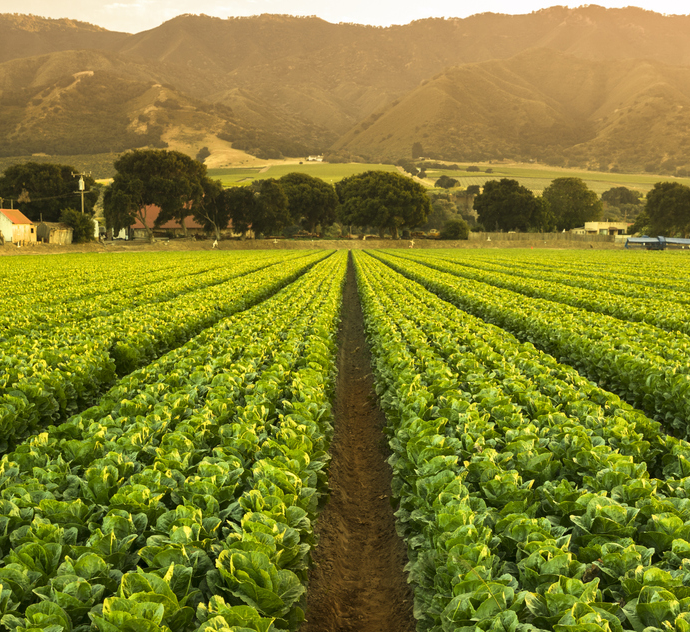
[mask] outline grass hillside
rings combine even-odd
[[[674,168],[684,163],[686,68],[690,66],[690,17],[663,15],[634,8],[608,9],[590,5],[572,9],[560,6],[517,16],[484,13],[464,19],[430,19],[387,28],[348,24],[330,24],[321,19],[273,15],[223,19],[186,14],[139,34],[115,33],[77,21],[0,13],[0,136],[3,154],[109,152],[146,145],[231,145],[234,150],[269,159],[342,149],[344,156],[408,158],[412,142],[422,142],[426,154],[457,160],[508,156],[611,168]]]
[[[113,54],[90,51],[66,51],[43,56],[10,61],[0,65],[0,156],[12,156],[42,153],[57,155],[110,153],[145,146],[160,147],[180,136],[186,138],[190,145],[203,146],[209,133],[224,136],[228,146],[233,138],[243,138],[251,133],[238,123],[231,109],[221,104],[208,104],[156,81],[155,74],[144,65],[132,62]]]
[[[673,170],[687,165],[687,151],[690,140],[690,68],[666,66],[657,62],[635,60],[613,61],[591,61],[543,49],[535,49],[520,54],[510,60],[483,62],[450,69],[425,82],[400,101],[369,117],[340,139],[333,148],[375,160],[410,157],[412,145],[419,142],[428,157],[459,161],[466,160],[537,159],[553,164],[566,164],[611,169]]]
[[[89,49],[107,51],[113,51],[131,36],[126,33],[112,32],[97,26],[83,22],[67,19],[55,20],[32,15],[12,14],[0,14],[0,63],[21,58],[38,56],[68,50],[85,50]]]

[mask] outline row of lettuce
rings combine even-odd
[[[197,252],[192,255],[185,253],[167,253],[167,259],[161,259],[160,253],[138,253],[125,259],[120,256],[89,255],[74,259],[62,258],[65,264],[43,272],[35,269],[35,262],[21,260],[7,284],[5,298],[0,309],[0,331],[4,342],[16,334],[42,338],[68,324],[86,322],[94,318],[111,316],[153,302],[164,302],[191,291],[220,283],[259,268],[261,259],[268,265],[277,258],[271,253],[239,252],[212,253],[210,257]]]
[[[410,580],[414,588],[418,631],[473,632],[480,630],[531,632],[544,630],[596,632],[690,630],[690,443],[661,433],[660,425],[618,398],[580,376],[577,372],[503,330],[465,313],[394,271],[400,259],[356,253],[355,257],[360,295],[380,399],[387,416],[399,529],[408,546]]]
[[[495,265],[517,272],[534,272],[549,274],[569,276],[572,284],[594,289],[602,288],[622,294],[642,288],[656,292],[662,290],[686,292],[690,289],[687,252],[667,250],[662,253],[644,251],[612,250],[502,249],[478,249],[474,250],[451,250],[435,251],[434,255],[458,262]]]
[[[437,269],[421,258],[414,260],[407,256],[381,252],[375,255],[388,265],[463,310],[509,331],[521,340],[529,342],[573,367],[606,389],[614,392],[680,436],[688,436],[688,420],[690,416],[690,336],[678,331],[669,331],[643,323],[634,323],[599,312],[590,311],[550,300],[527,297],[522,294]]]
[[[487,284],[526,296],[543,299],[598,313],[606,314],[625,321],[646,323],[669,332],[680,332],[690,335],[690,320],[685,316],[686,309],[679,309],[680,304],[685,307],[690,300],[690,295],[687,290],[671,290],[637,286],[632,289],[618,290],[602,280],[595,281],[582,273],[572,273],[537,271],[531,272],[515,267],[509,270],[489,262],[467,261],[463,258],[415,255],[414,259],[438,270],[469,280]],[[615,272],[610,271],[610,276],[615,278]]]
[[[436,251],[433,256],[456,264],[485,271],[493,271],[535,281],[605,292],[607,300],[611,294],[633,298],[652,299],[684,304],[689,302],[690,280],[688,276],[688,263],[686,253],[669,251],[663,254],[663,260],[655,256],[659,253],[608,251],[590,251],[558,252],[558,257],[540,250],[538,256],[531,251],[522,250],[490,255],[490,251],[481,250],[467,254],[456,251]]]
[[[312,523],[325,490],[327,450],[332,431],[331,398],[334,386],[336,342],[347,256],[343,253],[327,257],[276,295],[243,312],[222,320],[184,345],[118,381],[96,405],[35,436],[0,459],[0,623],[7,630],[19,632],[38,631],[163,632],[296,630],[302,620],[308,556],[314,541]]]
[[[99,266],[111,271],[111,286],[106,295],[108,310],[89,294],[79,300],[70,300],[69,295],[44,312],[37,308],[30,318],[37,326],[20,333],[5,326],[0,343],[0,453],[50,423],[56,423],[92,405],[117,378],[145,365],[164,353],[181,345],[207,327],[268,297],[292,281],[327,255],[323,253],[303,252],[296,255],[253,253],[235,258],[215,259],[214,267],[204,260],[182,261],[182,268],[175,267],[140,275],[142,280],[139,285],[123,274],[115,276],[117,261],[109,261]],[[79,289],[78,279],[72,279],[72,287]],[[158,274],[163,274],[169,281],[161,283]],[[42,313],[46,318],[41,322],[37,315]]]

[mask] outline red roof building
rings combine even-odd
[[[26,217],[21,211],[14,209],[0,209],[0,233],[5,241],[14,243],[31,242],[36,242],[36,227],[33,222]]]
[[[160,207],[153,205],[147,205],[145,208],[145,213],[146,223],[150,229],[154,228],[154,223],[160,212]],[[197,223],[191,215],[185,218],[184,223],[185,227],[189,229],[203,229],[203,226]],[[175,220],[170,220],[155,228],[159,229],[181,229],[180,224]],[[137,218],[135,222],[132,226],[133,229],[144,229],[144,226],[141,221]]]

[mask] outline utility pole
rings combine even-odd
[[[72,172],[72,176],[75,177],[79,176],[79,180],[78,185],[81,196],[81,209],[82,215],[84,212],[84,195],[85,187],[84,176],[90,176],[92,172],[86,173],[76,173]]]

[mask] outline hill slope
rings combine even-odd
[[[242,135],[244,131],[236,122],[233,112],[226,106],[208,104],[194,99],[167,85],[161,85],[153,73],[145,67],[111,54],[88,51],[64,51],[0,64],[0,155],[6,156],[38,153],[63,154],[116,152],[137,147],[149,146],[158,147],[165,146],[164,136],[174,130],[184,129],[187,136],[197,134],[200,142],[208,132]]]
[[[113,33],[82,22],[0,14],[0,136],[2,152],[55,152],[78,147],[78,139],[89,139],[79,152],[155,144],[173,133],[197,137],[201,130],[261,156],[298,155],[334,148],[368,156],[409,157],[411,142],[422,142],[427,153],[444,157],[487,158],[503,155],[567,158],[573,161],[630,164],[675,160],[683,148],[686,90],[683,66],[690,66],[689,16],[666,16],[634,8],[606,9],[591,5],[573,9],[554,7],[526,15],[511,16],[486,13],[463,19],[431,19],[385,28],[348,24],[330,24],[320,19],[272,15],[229,19],[184,15],[139,34]],[[157,106],[169,97],[181,106],[176,109]],[[153,85],[161,85],[167,96],[156,95]]]
[[[426,155],[451,160],[482,160],[507,158],[538,159],[557,164],[565,157],[572,164],[593,164],[606,169],[616,165],[626,168],[640,168],[647,163],[684,165],[690,137],[690,68],[666,66],[657,62],[635,60],[596,62],[585,60],[543,49],[523,52],[510,60],[470,64],[447,70],[419,87],[399,102],[371,116],[342,137],[333,147],[374,160],[409,157],[413,143],[420,142]]]

